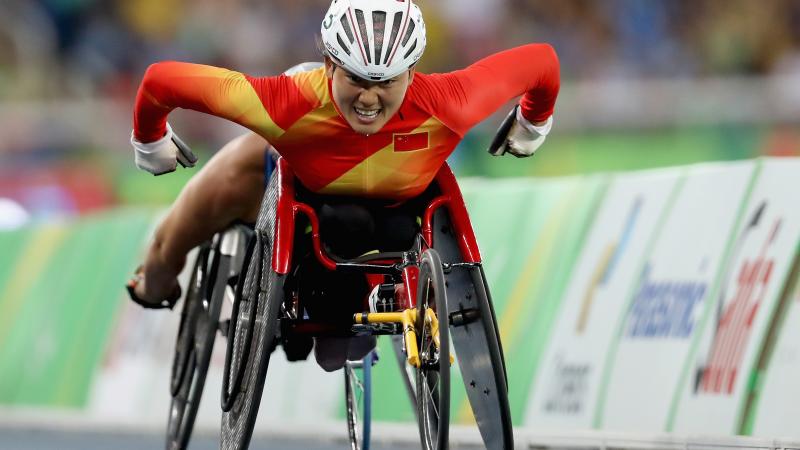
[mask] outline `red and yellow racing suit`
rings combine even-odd
[[[290,165],[305,187],[316,193],[399,200],[406,200],[422,193],[467,131],[512,98],[522,95],[520,102],[522,115],[531,122],[542,122],[552,115],[559,88],[559,64],[554,50],[547,44],[531,44],[493,54],[464,69],[442,74],[416,73],[399,110],[378,133],[369,136],[355,133],[339,113],[331,95],[331,84],[323,68],[290,76],[254,77],[222,68],[178,62],[161,62],[149,67],[139,88],[134,113],[134,135],[140,142],[152,142],[162,137],[166,130],[167,115],[175,108],[186,108],[222,117],[242,125],[264,137]]]

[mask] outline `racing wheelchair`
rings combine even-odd
[[[370,254],[353,259],[341,259],[327,251],[321,239],[317,212],[296,193],[298,184],[288,164],[281,158],[269,183],[236,285],[233,307],[226,334],[228,341],[223,375],[221,449],[247,449],[257,416],[271,355],[276,346],[300,336],[337,336],[390,335],[398,337],[413,388],[421,440],[424,449],[445,449],[448,444],[451,351],[451,341],[475,418],[486,447],[492,449],[512,449],[513,440],[504,361],[494,312],[477,244],[456,180],[448,166],[443,165],[429,189],[430,199],[422,214],[420,230],[411,249],[400,252]],[[381,293],[379,305],[371,311],[365,300],[363,312],[355,312],[347,323],[307,317],[297,284],[290,282],[294,270],[296,239],[308,238],[317,262],[328,271],[362,275]],[[304,223],[310,231],[306,236],[297,232]]]
[[[321,243],[319,225],[315,211],[296,196],[295,178],[287,164],[281,159],[269,183],[255,228],[240,224],[232,226],[199,247],[184,298],[173,363],[170,386],[172,398],[167,427],[167,450],[178,450],[187,448],[197,413],[217,331],[228,337],[222,393],[222,449],[240,449],[248,447],[258,411],[271,353],[278,345],[297,335],[324,336],[390,335],[406,386],[416,411],[424,449],[447,448],[449,423],[449,371],[453,358],[448,350],[452,339],[470,404],[487,449],[513,448],[513,437],[507,394],[507,380],[496,320],[475,237],[456,180],[446,164],[437,173],[413,248],[403,252],[371,254],[351,261],[330,256]],[[298,218],[306,216],[316,259],[329,271],[362,273],[379,294],[379,306],[364,304],[364,312],[354,314],[350,323],[315,322],[304,315],[297,288],[286,282],[291,273],[295,233]],[[374,350],[360,361],[346,361],[344,371],[348,430],[353,450],[366,450],[370,445],[371,366],[378,360]],[[488,150],[496,157],[505,153],[504,143],[513,122],[516,107],[506,116]],[[226,298],[232,306],[231,318],[220,322],[220,312]],[[127,285],[129,295],[136,301],[132,284]],[[197,159],[186,146],[190,162]]]

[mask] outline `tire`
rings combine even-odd
[[[442,264],[438,253],[431,248],[422,253],[419,275],[417,297],[417,334],[420,363],[416,378],[417,415],[422,446],[426,450],[443,450],[448,448],[449,431],[450,383],[449,333],[449,320],[447,310],[446,288]],[[439,323],[439,350],[437,355],[430,327],[425,324],[425,310],[430,307],[435,310]]]
[[[257,230],[252,249],[247,249],[252,257],[248,258],[246,275],[240,279],[228,333],[228,341],[222,391],[223,410],[220,448],[224,450],[241,450],[248,448],[257,416],[270,357],[278,341],[279,313],[283,298],[283,286],[286,275],[280,275],[271,270],[269,240]]]
[[[172,397],[168,418],[166,450],[182,450],[187,448],[194,425],[201,399],[218,326],[220,313],[230,267],[230,257],[221,255],[218,248],[214,249],[210,267],[208,263],[209,250],[207,246],[200,249],[184,303],[177,341],[171,381]]]
[[[373,362],[373,352],[371,352],[359,362],[346,362],[344,369],[345,393],[348,430],[352,450],[369,450],[370,446],[371,422],[371,373]]]

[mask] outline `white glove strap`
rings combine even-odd
[[[548,118],[544,125],[538,126],[533,125],[517,111],[517,115],[516,120],[508,134],[506,151],[517,157],[527,157],[533,155],[545,140],[548,133],[552,125],[552,116]]]
[[[138,152],[146,154],[153,153],[157,152],[165,142],[171,141],[173,134],[172,128],[168,122],[166,125],[166,131],[165,135],[161,138],[155,141],[147,143],[143,143],[139,141],[135,138],[134,131],[131,132],[131,137],[130,139],[131,143]]]
[[[521,108],[517,108],[516,113],[516,119],[519,124],[528,131],[536,135],[546,136],[550,131],[552,127],[553,121],[553,116],[548,117],[544,124],[538,126],[533,124],[524,117],[521,112]]]
[[[135,150],[135,163],[138,168],[155,175],[158,175],[176,170],[178,149],[173,140],[173,132],[170,125],[167,123],[167,132],[163,137],[155,141],[147,143],[143,143],[137,140],[132,131],[131,138],[131,143]]]

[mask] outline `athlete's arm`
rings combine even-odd
[[[529,44],[494,54],[479,61],[464,69],[444,74],[435,74],[428,77],[428,82],[424,82],[425,99],[420,103],[427,103],[436,116],[457,133],[463,135],[473,126],[494,112],[509,100],[521,95],[520,104],[521,115],[532,124],[543,124],[552,116],[556,99],[560,88],[560,72],[558,59],[554,49],[549,44]]]
[[[190,109],[222,117],[245,126],[268,140],[283,132],[267,111],[264,99],[274,92],[279,95],[281,90],[279,85],[287,83],[287,77],[254,78],[235,71],[204,65],[176,62],[162,62],[151,65],[146,71],[137,94],[134,112],[134,138],[143,143],[155,141],[163,137],[166,131],[166,120],[169,113],[176,108]]]

